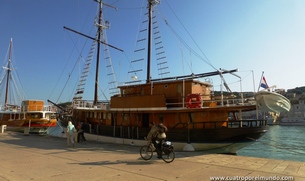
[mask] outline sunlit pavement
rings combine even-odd
[[[139,154],[139,147],[128,145],[113,144],[90,141],[86,143],[78,143],[73,147],[67,147],[66,138],[36,135],[25,135],[22,133],[10,132],[0,133],[0,181],[9,180],[96,180],[191,180],[216,180],[216,177],[222,177],[227,180],[235,178],[253,180],[258,177],[271,178],[271,177],[289,180],[292,175],[295,181],[300,181],[305,180],[305,162],[299,162],[269,159],[248,157],[231,155],[211,154],[205,154],[202,152],[176,152],[176,159],[171,163],[166,163],[161,159],[157,159],[155,154],[150,161],[144,161]]]

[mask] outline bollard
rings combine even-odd
[[[24,135],[29,135],[30,128],[24,128]]]
[[[7,125],[1,125],[1,132],[0,133],[4,133],[6,129]]]

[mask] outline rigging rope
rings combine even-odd
[[[74,48],[79,52],[79,56],[72,69],[68,75],[68,77],[65,83],[63,88],[58,97],[56,103],[58,102],[62,95],[70,79],[72,74],[74,71],[76,65],[79,61],[80,59],[84,61],[82,62],[85,62],[82,56],[82,53],[88,41],[88,39],[86,39],[84,44],[81,50],[78,49],[76,45],[76,43],[81,37],[78,36],[78,37],[75,43],[75,40],[74,42],[70,34],[68,33],[69,36],[68,36],[72,42],[74,46],[73,48]],[[71,59],[73,50],[70,54],[63,69],[62,70],[59,77],[58,78],[54,87],[50,94],[49,98],[48,99],[52,96],[62,77],[65,71],[65,70],[68,66],[68,64]],[[90,8],[90,10],[86,17],[86,22],[87,22],[90,16],[89,16],[91,11],[94,6],[92,5]],[[94,25],[92,25],[90,30],[89,33],[90,34],[94,29]],[[73,100],[72,99],[71,97],[74,95],[74,92],[71,92],[71,96],[69,100]],[[85,24],[87,23],[84,23],[83,28],[82,26],[81,31],[86,27]],[[77,84],[76,82],[76,84],[75,87]],[[78,83],[78,80],[77,81]],[[74,89],[75,91],[75,88]]]
[[[137,32],[136,36],[135,36],[136,38],[134,42],[135,42],[134,47],[133,49],[136,50],[137,48],[138,41],[136,40],[141,36],[139,35],[142,27],[143,23],[141,20],[143,19],[143,13],[144,15],[143,11],[145,10],[145,5],[144,1],[142,1],[142,5],[140,9],[141,9],[139,18],[138,23],[138,27],[136,32]],[[127,59],[129,60],[129,71],[137,69],[133,66],[133,65],[131,61],[136,58],[135,52],[134,52],[131,59]],[[128,82],[129,80],[129,76],[130,75],[126,76],[126,80],[123,82]],[[137,75],[137,73],[134,74],[138,76],[140,75]]]
[[[9,92],[9,100],[10,104],[20,105],[21,101],[25,100],[26,99],[26,95],[23,89],[23,87],[21,83],[20,78],[17,71],[15,71],[16,69],[14,65],[15,60],[14,57],[13,44],[11,44],[12,48],[11,49],[12,52],[10,53],[12,54],[10,62],[10,69],[11,71],[9,79],[10,80],[9,83],[11,85],[7,85],[10,87]],[[3,65],[6,65],[2,67],[4,70],[2,73],[1,77],[0,82],[1,89],[0,94],[1,97],[6,95],[2,95],[6,86],[6,81],[3,79],[7,78],[8,74],[7,73],[8,68],[8,64],[7,60],[9,59],[10,46],[9,46],[5,60]]]
[[[217,70],[212,64],[205,54],[204,53],[197,43],[186,28],[178,17],[170,6],[167,2],[166,0],[165,1],[165,2],[175,16],[178,20],[184,29],[190,37],[197,47],[201,52],[205,58],[205,59],[203,58],[187,45],[186,47],[192,52],[199,58],[205,62],[209,65],[216,70]],[[166,23],[168,26],[168,22],[165,20],[164,20]],[[169,26],[173,31],[175,30],[173,28]],[[175,34],[177,34],[176,31]],[[183,42],[185,43],[184,40]],[[179,39],[181,39],[180,37]]]

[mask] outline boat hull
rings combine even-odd
[[[5,125],[7,126],[7,130],[14,131],[22,132],[26,130],[27,131],[30,133],[43,133],[47,130],[52,127],[56,127],[57,123],[57,120],[55,119],[52,119],[48,120],[39,120],[35,121],[31,120],[20,120],[4,121],[0,121],[1,123],[1,125]]]
[[[236,131],[234,129],[235,135],[226,141],[210,142],[198,142],[178,141],[178,139],[175,139],[176,135],[174,133],[170,134],[168,132],[167,140],[171,141],[174,145],[175,151],[203,151],[207,153],[233,154],[235,154],[241,149],[252,144],[268,130],[265,129],[260,129],[252,133],[242,134],[236,136]],[[147,144],[147,140],[146,142],[143,137],[142,139],[129,138],[113,137],[109,136],[101,135],[86,133],[85,135],[87,140],[99,141],[101,142],[110,143],[123,144],[128,145],[141,146]],[[216,135],[214,131],[210,133],[213,134],[217,137],[217,133]]]
[[[240,124],[232,124],[231,126],[212,129],[194,129],[190,130],[186,129],[179,129],[171,128],[167,134],[167,140],[173,142],[177,151],[204,151],[210,153],[215,153],[236,154],[238,150],[253,143],[265,133],[267,132],[266,121],[257,122],[257,120],[248,120]],[[94,125],[88,124],[86,132],[86,139],[110,143],[127,144],[131,144],[136,146],[140,146],[146,144],[145,138],[151,128],[146,128],[123,126],[116,126]]]
[[[278,114],[282,112],[287,112],[290,110],[291,106],[290,101],[285,97],[277,93],[273,92],[264,91],[260,91],[256,93],[255,98],[257,102],[258,106],[260,106],[263,110],[273,112],[278,113]]]

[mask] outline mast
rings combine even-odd
[[[103,29],[103,28],[107,28],[107,27],[103,25],[102,15],[102,6],[104,5],[117,10],[117,8],[107,4],[103,2],[101,1],[103,0],[93,0],[99,3],[99,11],[98,22],[96,26],[98,26],[98,35],[97,40],[99,43],[97,45],[97,53],[96,68],[95,85],[94,96],[94,100],[93,104],[96,105],[97,105],[98,101],[98,90],[99,76],[99,72],[100,54],[100,46],[101,46],[100,42],[104,44],[107,44],[101,41],[101,37]],[[122,51],[121,49],[111,46],[109,46],[116,49]]]
[[[97,46],[96,69],[95,83],[94,96],[94,100],[93,104],[96,105],[97,105],[98,99],[98,93],[99,71],[100,54],[100,43],[99,44],[98,42]],[[101,1],[97,1],[99,4],[99,9],[98,26],[97,24],[98,28],[98,34],[97,41],[100,42],[101,39],[102,28],[101,24],[102,26],[102,7],[103,3]]]
[[[152,40],[151,42],[152,36],[152,20],[153,6],[160,3],[160,0],[148,0],[148,46],[147,63],[147,77],[146,82],[149,83],[151,82],[151,52],[152,50],[151,51]]]
[[[5,99],[5,109],[7,108],[8,100],[9,83],[10,78],[10,74],[11,70],[10,66],[12,55],[12,37],[10,42],[9,49],[9,55],[8,59],[7,74],[6,86]]]
[[[97,27],[97,33],[96,37],[91,37],[87,35],[72,29],[64,26],[64,28],[68,30],[93,40],[97,42],[96,68],[95,77],[94,99],[93,102],[94,105],[97,105],[98,99],[98,93],[99,77],[99,73],[100,55],[100,51],[101,45],[99,44],[103,44],[110,47],[123,52],[123,50],[121,49],[106,43],[104,39],[103,41],[102,35],[103,37],[103,29],[108,27],[106,26],[108,25],[103,25],[102,13],[103,15],[102,9],[103,5],[113,8],[117,10],[117,8],[110,5],[106,4],[101,0],[93,0],[99,4],[98,20],[95,24]],[[78,94],[82,94],[84,92],[84,88],[80,87],[84,85],[85,77],[88,75],[86,75],[80,80],[79,87],[76,92],[75,95],[74,100],[77,100],[82,98],[81,96],[77,96]],[[85,68],[85,73],[90,68],[91,60],[92,60],[90,53],[87,60],[87,65]],[[93,47],[90,52],[92,55],[93,53]],[[95,46],[93,43],[91,47]]]

